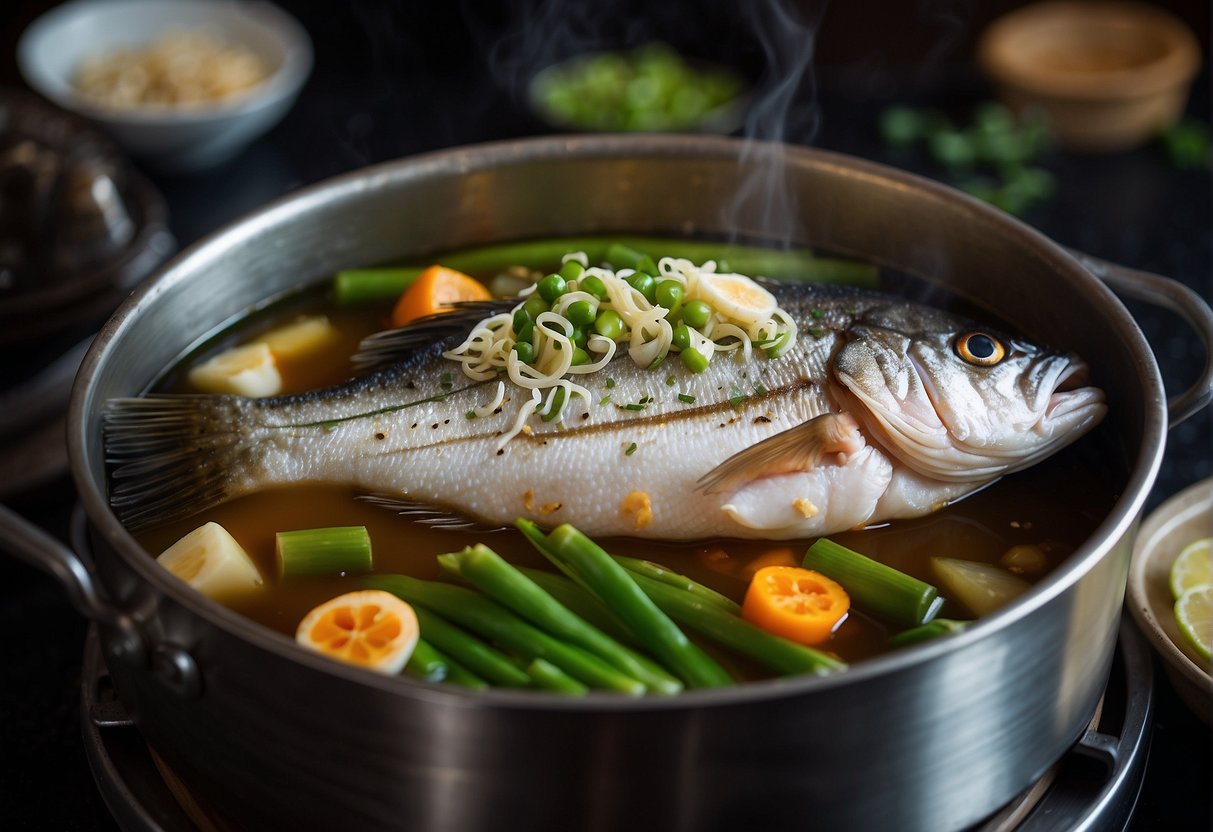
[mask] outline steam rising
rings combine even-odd
[[[481,7],[464,0],[460,6],[475,39],[479,40],[490,73],[497,85],[521,103],[529,79],[542,68],[575,55],[610,49],[632,48],[650,40],[663,39],[693,57],[712,60],[715,53],[722,62],[749,54],[762,56],[760,69],[755,75],[742,136],[748,140],[740,158],[741,182],[734,200],[722,210],[721,225],[735,235],[739,228],[785,245],[798,240],[798,202],[786,182],[784,142],[807,144],[813,140],[821,122],[812,67],[818,29],[826,4],[798,4],[790,0],[764,0],[752,3],[692,6],[688,4],[630,3],[625,0],[570,2],[558,0],[520,0],[497,9],[503,20],[487,21]],[[818,7],[809,11],[798,7],[810,5]],[[727,19],[718,17],[723,8]]]

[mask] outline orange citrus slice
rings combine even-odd
[[[305,647],[335,659],[390,675],[398,674],[404,667],[418,642],[419,625],[412,607],[395,596],[381,590],[364,590],[347,593],[318,606],[305,616],[297,629],[296,640]]]
[[[744,599],[741,614],[743,619],[775,635],[809,646],[824,642],[846,617],[850,604],[849,596],[841,585],[821,573],[799,567],[774,565],[761,568],[755,573]]]

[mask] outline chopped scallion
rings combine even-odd
[[[303,575],[339,575],[372,571],[373,564],[371,542],[366,526],[349,526],[277,532],[276,537],[276,554],[279,577],[293,577]]]
[[[638,447],[636,442],[632,442],[629,446],[625,451],[625,456],[630,456],[634,454]]]
[[[680,393],[677,398],[684,403],[695,403],[696,397],[692,395]]]

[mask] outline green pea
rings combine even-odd
[[[575,280],[584,272],[584,268],[577,260],[570,260],[565,262],[559,270],[559,274],[567,280]]]
[[[624,323],[620,315],[612,309],[600,311],[593,325],[596,332],[604,337],[617,341],[623,337],[624,329]]]
[[[531,364],[535,358],[535,350],[531,343],[527,342],[516,342],[513,346],[513,350],[516,354],[519,360],[527,364]]]
[[[525,309],[520,307],[514,311],[512,319],[512,327],[515,333],[519,333],[528,324],[532,323],[532,319]]]
[[[596,276],[591,275],[577,281],[579,290],[590,294],[600,300],[604,300],[608,297],[606,287],[602,280]]]
[[[571,341],[578,346],[583,348],[587,345],[588,339],[588,333],[585,328],[578,326],[573,328],[573,331],[570,337]]]
[[[673,280],[663,280],[657,284],[655,291],[656,303],[670,311],[671,315],[676,314],[681,308],[685,290],[680,282]]]
[[[627,278],[627,283],[638,291],[651,303],[656,303],[656,283],[651,276],[643,272],[637,272]]]
[[[586,350],[581,347],[578,347],[574,349],[572,360],[572,366],[578,366],[588,364],[590,363],[590,357]]]
[[[533,343],[534,324],[532,322],[528,321],[521,329],[516,332],[515,339],[516,342],[520,342]]]
[[[564,277],[559,274],[554,273],[546,276],[539,281],[537,289],[542,298],[549,303],[553,302],[567,291],[567,283]]]
[[[686,367],[694,373],[700,373],[707,369],[709,363],[707,358],[696,349],[685,349],[680,354],[681,359]]]
[[[523,309],[527,314],[531,321],[535,321],[541,313],[549,311],[550,307],[549,303],[543,298],[539,292],[533,292],[523,304]]]
[[[673,345],[679,349],[684,351],[690,349],[691,344],[689,328],[685,324],[681,324],[673,329],[672,338]]]
[[[685,304],[682,310],[683,319],[687,325],[696,329],[701,329],[706,326],[714,311],[710,305],[703,301],[697,299],[689,301]]]
[[[565,313],[565,317],[576,326],[586,326],[593,323],[597,317],[595,308],[587,301],[575,301],[566,308]]]

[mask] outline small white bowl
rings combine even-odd
[[[218,0],[74,0],[51,10],[31,24],[18,42],[17,57],[21,74],[36,91],[60,107],[86,117],[108,131],[127,150],[156,169],[174,171],[199,170],[229,159],[275,124],[289,111],[312,67],[312,46],[306,31],[291,16],[269,2],[230,2]],[[76,90],[71,78],[84,58],[148,44],[170,31],[204,29],[254,52],[270,69],[268,77],[247,93],[216,104],[176,109],[162,106],[119,110],[93,104]]]
[[[1172,564],[1186,543],[1213,535],[1213,479],[1206,479],[1191,486],[1168,500],[1149,515],[1140,528],[1134,546],[1127,587],[1127,604],[1139,627],[1164,660],[1164,669],[1174,688],[1186,704],[1206,723],[1213,724],[1213,678],[1207,668],[1202,668],[1199,655],[1188,644],[1178,628],[1173,611],[1174,600],[1169,587],[1169,573]]]

